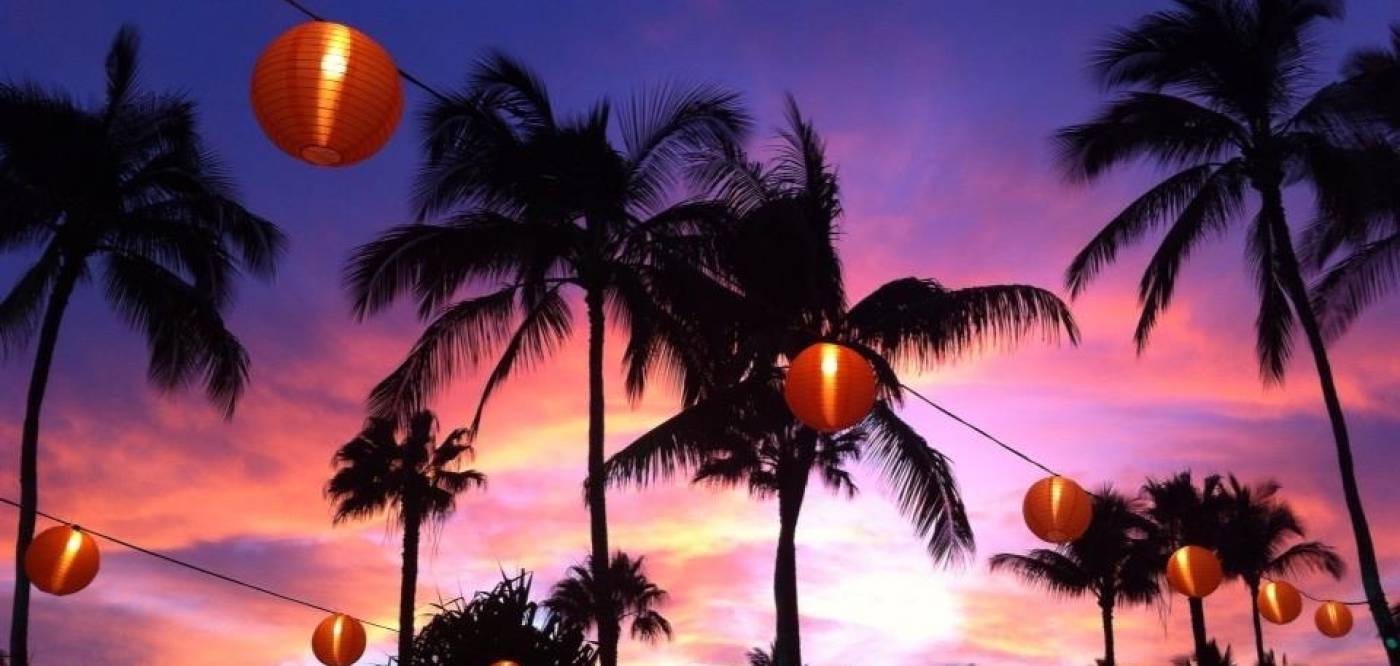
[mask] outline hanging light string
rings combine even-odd
[[[944,407],[935,402],[906,384],[901,383],[900,387],[923,402],[996,444],[1002,448],[1032,465],[1053,476],[1060,476],[1056,472],[1024,452],[1010,445]],[[1348,606],[1362,606],[1369,605],[1369,601],[1340,601],[1332,599],[1322,599],[1296,587],[1302,596],[1315,602],[1322,603],[1331,601]],[[1263,578],[1269,582],[1282,582],[1269,578]]]
[[[340,612],[317,604],[285,594],[214,571],[135,544],[128,541],[75,523],[44,512],[36,510],[36,514],[45,518],[129,549],[231,584],[261,593],[291,603],[330,614],[335,614]],[[359,618],[347,615],[363,624],[396,633],[399,629]],[[0,502],[20,510],[21,505],[14,501],[0,496]]]
[[[433,88],[403,69],[396,66],[397,73],[405,80],[422,90],[432,95],[442,102],[451,102],[450,98],[446,95]],[[326,22],[327,19],[312,11],[296,0],[282,0],[287,4],[310,19],[320,22]]]

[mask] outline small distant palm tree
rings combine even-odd
[[[1214,550],[1219,546],[1226,505],[1222,493],[1221,478],[1217,475],[1207,476],[1198,489],[1189,470],[1163,480],[1149,479],[1142,489],[1142,497],[1148,503],[1145,513],[1157,526],[1157,533],[1162,550],[1159,562],[1159,572],[1165,572],[1166,559],[1170,553],[1183,546],[1192,545]],[[1203,599],[1191,598],[1188,602],[1197,661],[1208,660],[1210,643],[1207,636]]]
[[[611,619],[619,625],[629,623],[632,638],[648,642],[657,642],[663,637],[669,640],[673,637],[672,624],[656,609],[667,601],[667,593],[648,579],[643,569],[645,557],[631,558],[628,554],[619,551],[613,555],[609,568],[612,598],[606,606],[616,610],[617,616]],[[568,575],[554,586],[544,605],[565,623],[578,626],[587,631],[599,626],[595,611],[602,606],[595,597],[603,592],[593,576],[594,567],[578,565],[570,567]]]
[[[1223,521],[1218,550],[1226,576],[1242,578],[1249,590],[1257,654],[1260,664],[1268,663],[1269,654],[1265,651],[1257,598],[1262,581],[1266,578],[1285,577],[1305,571],[1321,571],[1339,579],[1344,571],[1344,562],[1330,547],[1316,541],[1288,542],[1305,537],[1305,532],[1301,522],[1290,506],[1277,497],[1280,485],[1271,481],[1247,487],[1232,475],[1223,490]]]
[[[1185,655],[1174,658],[1171,662],[1173,666],[1235,666],[1231,647],[1227,646],[1223,654],[1215,640],[1211,640],[1206,645],[1194,658],[1190,655]]]
[[[231,181],[199,136],[194,103],[180,95],[148,93],[138,85],[138,38],[134,28],[121,28],[106,57],[106,97],[98,107],[84,107],[65,94],[35,85],[0,82],[0,252],[41,248],[0,302],[0,356],[12,355],[38,333],[22,428],[19,472],[21,508],[17,530],[10,650],[14,662],[28,664],[27,639],[30,585],[22,563],[34,531],[38,491],[37,465],[42,407],[63,319],[74,290],[84,283],[99,280],[108,303],[145,338],[149,352],[148,379],[163,392],[197,385],[229,417],[248,382],[249,355],[222,319],[232,300],[233,285],[242,272],[270,278],[284,242],[277,226],[249,212],[237,201]]]
[[[420,663],[438,666],[493,666],[504,662],[527,666],[594,666],[597,661],[595,647],[588,641],[582,628],[563,622],[561,618],[529,599],[534,577],[523,571],[516,576],[506,577],[492,590],[477,593],[469,600],[461,598],[433,605],[438,610],[415,639],[415,651]]]
[[[776,651],[776,644],[771,644],[767,650],[761,647],[755,647],[750,649],[745,655],[749,666],[775,666],[772,656]]]
[[[1027,582],[1063,597],[1092,596],[1100,607],[1104,634],[1104,658],[1099,663],[1109,666],[1116,664],[1113,624],[1114,610],[1118,605],[1148,605],[1159,600],[1160,547],[1155,542],[1155,525],[1140,513],[1140,504],[1106,487],[1095,495],[1093,518],[1088,529],[1080,539],[1055,549],[1036,549],[1025,555],[1003,553],[995,555],[989,563],[992,570],[1009,570]]]
[[[422,525],[444,521],[455,510],[456,496],[473,488],[484,488],[487,478],[479,471],[458,469],[459,463],[472,457],[473,451],[462,430],[455,430],[439,444],[436,440],[437,421],[433,413],[425,410],[410,416],[401,442],[396,439],[396,423],[393,419],[371,418],[360,433],[336,452],[334,460],[337,470],[326,486],[326,494],[335,505],[334,521],[363,520],[387,511],[391,523],[403,528],[402,570],[400,598],[398,663],[402,666],[413,666],[414,615],[420,536]]]

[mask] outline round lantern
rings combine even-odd
[[[1167,576],[1170,586],[1179,593],[1192,598],[1202,598],[1212,593],[1221,583],[1223,576],[1221,565],[1215,554],[1209,550],[1195,545],[1189,545],[1176,550],[1169,558],[1167,565]]]
[[[1353,618],[1350,609],[1344,604],[1334,601],[1328,601],[1321,604],[1315,612],[1315,623],[1321,633],[1332,638],[1339,638],[1348,634],[1353,624]]]
[[[1074,481],[1060,476],[1051,476],[1038,481],[1029,488],[1023,501],[1023,516],[1028,528],[1040,539],[1055,544],[1063,544],[1076,540],[1084,534],[1092,520],[1092,497]]]
[[[490,666],[521,666],[517,662],[510,660],[500,660],[495,662]]]
[[[1302,597],[1296,588],[1289,583],[1282,581],[1270,581],[1264,583],[1259,590],[1257,600],[1260,616],[1274,624],[1286,624],[1296,619],[1300,615],[1302,608]]]
[[[33,585],[43,591],[55,595],[69,595],[84,589],[93,581],[100,567],[100,556],[96,543],[90,536],[74,526],[62,525],[45,530],[34,538],[25,553],[24,564],[26,573]]]
[[[824,432],[834,432],[854,426],[865,418],[874,406],[876,395],[876,377],[872,366],[862,355],[851,348],[836,344],[823,342],[808,347],[793,358],[789,367],[784,389],[785,400],[796,418],[810,428]]]
[[[386,50],[363,33],[340,23],[313,21],[298,25],[280,35],[260,56],[253,71],[251,98],[256,118],[267,135],[282,151],[317,166],[345,166],[364,160],[378,151],[391,137],[403,112],[403,96],[397,68]]]
[[[312,647],[315,657],[325,666],[352,666],[363,654],[366,647],[366,633],[360,622],[349,616],[338,613],[325,618],[316,628],[312,637]]]

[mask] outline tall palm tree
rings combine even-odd
[[[1191,471],[1184,471],[1166,479],[1148,479],[1142,490],[1142,497],[1147,503],[1145,514],[1156,524],[1159,547],[1159,572],[1164,573],[1166,560],[1171,552],[1186,545],[1193,545],[1215,550],[1220,543],[1225,505],[1220,477],[1215,475],[1206,477],[1199,488],[1194,484]],[[1203,598],[1189,598],[1188,604],[1191,621],[1195,654],[1198,661],[1204,663],[1210,659],[1210,642],[1207,637]]]
[[[480,62],[467,89],[432,104],[424,114],[426,156],[416,185],[419,216],[446,215],[442,224],[412,224],[394,228],[355,252],[346,273],[357,317],[375,314],[402,295],[412,294],[422,318],[433,318],[402,364],[371,393],[372,408],[381,415],[403,415],[416,409],[453,378],[497,355],[481,396],[482,407],[500,383],[554,353],[573,331],[573,309],[566,297],[572,288],[582,291],[588,331],[588,451],[590,527],[595,580],[607,589],[609,550],[602,469],[604,461],[603,351],[607,316],[629,329],[627,390],[632,398],[640,397],[651,369],[664,368],[683,378],[684,357],[666,352],[669,321],[658,305],[669,300],[660,292],[705,266],[707,221],[716,213],[707,206],[672,202],[679,160],[691,152],[738,141],[749,123],[734,94],[711,87],[669,88],[636,98],[618,120],[621,147],[611,142],[612,112],[605,100],[580,117],[558,118],[544,85],[519,62],[494,54]],[[618,627],[611,625],[612,609],[598,609],[602,666],[616,666]],[[460,288],[489,286],[484,294],[453,302]],[[471,430],[480,425],[480,405]]]
[[[1400,664],[1400,644],[1388,613],[1373,546],[1355,476],[1349,436],[1319,320],[1313,307],[1287,222],[1283,193],[1291,184],[1306,183],[1314,190],[1318,217],[1356,215],[1346,203],[1356,192],[1353,174],[1390,167],[1396,150],[1369,130],[1372,120],[1332,86],[1309,90],[1314,29],[1320,21],[1339,18],[1343,8],[1337,0],[1176,0],[1172,9],[1155,12],[1110,38],[1094,56],[1094,68],[1105,87],[1121,91],[1093,120],[1058,132],[1062,160],[1074,179],[1091,180],[1127,161],[1142,157],[1176,172],[1131,203],[1090,241],[1068,266],[1067,281],[1075,295],[1127,244],[1142,240],[1146,233],[1164,224],[1168,227],[1142,278],[1139,293],[1142,308],[1135,337],[1140,352],[1169,302],[1183,262],[1201,242],[1219,234],[1235,222],[1246,222],[1247,249],[1260,300],[1256,348],[1264,381],[1281,381],[1290,355],[1295,324],[1300,324],[1314,360],[1333,433],[1345,499],[1354,532],[1362,578],[1374,618],[1392,665]],[[1251,192],[1258,201],[1257,215],[1245,218]]]
[[[676,338],[699,346],[686,349],[697,380],[683,410],[615,454],[607,469],[609,483],[643,485],[689,472],[697,482],[747,486],[755,496],[777,498],[780,525],[774,576],[776,615],[775,661],[784,666],[801,665],[794,536],[810,476],[816,472],[829,487],[852,494],[855,489],[845,466],[863,458],[871,461],[893,486],[896,503],[926,541],[931,555],[941,561],[963,555],[972,547],[972,535],[948,461],[894,412],[903,391],[892,364],[905,363],[918,367],[964,355],[993,342],[1012,342],[1036,332],[1053,340],[1063,331],[1074,341],[1078,334],[1067,307],[1053,294],[1030,286],[1010,285],[949,289],[932,280],[909,277],[884,284],[856,304],[848,306],[835,242],[840,206],[837,178],[816,132],[791,99],[775,162],[766,168],[735,148],[696,159],[693,174],[737,219],[723,236],[719,266],[726,288],[692,289],[686,297],[707,305],[696,307],[695,330]],[[782,396],[782,367],[803,348],[819,340],[838,340],[860,351],[877,369],[881,400],[861,427],[832,435],[809,430],[795,421]]]
[[[117,33],[106,59],[106,96],[99,107],[81,106],[63,93],[32,84],[0,83],[0,251],[39,248],[38,254],[0,302],[0,353],[13,354],[39,333],[23,419],[20,466],[21,510],[16,543],[16,569],[11,631],[11,657],[18,663],[27,663],[29,583],[21,562],[33,535],[38,494],[37,459],[41,411],[63,317],[75,288],[100,274],[107,300],[123,319],[145,336],[149,350],[149,380],[166,392],[197,383],[228,417],[247,384],[249,356],[223,320],[239,272],[270,278],[284,240],[276,226],[244,209],[235,199],[232,184],[198,135],[194,102],[180,96],[145,92],[137,83],[138,36],[127,26]]]
[[[415,597],[421,529],[425,524],[442,522],[453,512],[458,495],[471,489],[485,487],[486,477],[474,469],[458,469],[461,462],[474,456],[463,429],[453,431],[440,443],[436,442],[437,419],[432,412],[423,410],[408,418],[402,442],[396,439],[396,421],[385,418],[370,418],[360,433],[339,448],[332,459],[337,469],[325,488],[326,495],[335,504],[334,523],[366,519],[387,511],[391,523],[403,528],[398,663],[403,666],[413,665]]]
[[[673,636],[672,624],[656,609],[667,601],[667,593],[647,577],[644,571],[644,557],[633,558],[624,552],[617,551],[610,562],[610,593],[613,597],[608,605],[617,615],[611,620],[620,626],[625,622],[630,623],[630,634],[635,639],[654,643],[664,637],[669,641]],[[601,625],[594,613],[602,604],[597,603],[595,597],[602,592],[593,575],[594,568],[591,564],[570,566],[567,576],[556,583],[544,605],[564,623],[577,626],[587,631]]]
[[[1092,596],[1100,606],[1104,635],[1104,658],[1100,663],[1111,666],[1116,663],[1113,628],[1114,608],[1119,605],[1152,604],[1160,598],[1158,575],[1161,568],[1160,548],[1154,540],[1155,525],[1142,514],[1140,503],[1105,487],[1095,495],[1093,518],[1088,529],[1080,539],[1054,549],[1036,549],[1026,555],[999,553],[990,560],[991,570],[1009,570],[1030,584],[1041,587],[1058,596],[1069,597]]]
[[[1231,475],[1223,489],[1223,520],[1218,550],[1226,576],[1241,578],[1249,589],[1257,654],[1260,664],[1269,663],[1271,658],[1264,648],[1262,630],[1257,601],[1260,585],[1265,578],[1284,577],[1304,571],[1321,571],[1340,579],[1344,569],[1344,561],[1328,546],[1316,541],[1293,541],[1306,536],[1301,522],[1290,506],[1277,497],[1280,485],[1271,481],[1248,487]]]

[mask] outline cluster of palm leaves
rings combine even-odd
[[[1318,571],[1340,579],[1344,564],[1331,548],[1317,541],[1304,541],[1305,529],[1293,509],[1277,495],[1280,486],[1271,480],[1250,487],[1234,477],[1207,476],[1198,487],[1189,471],[1163,479],[1148,479],[1137,497],[1128,498],[1107,485],[1094,493],[1094,514],[1089,528],[1080,539],[1054,549],[1036,549],[1024,555],[1005,553],[995,555],[990,562],[991,570],[1008,570],[1031,584],[1062,597],[1092,596],[1101,609],[1104,638],[1104,658],[1099,662],[1111,666],[1117,662],[1113,630],[1114,609],[1123,606],[1164,604],[1164,569],[1170,553],[1184,545],[1197,545],[1217,552],[1226,578],[1242,581],[1256,605],[1252,609],[1255,642],[1260,664],[1272,663],[1272,653],[1265,650],[1257,600],[1260,584],[1267,579],[1280,579]],[[1206,632],[1204,600],[1192,598],[1189,602],[1196,664],[1216,664],[1225,661]]]
[[[438,611],[414,639],[417,663],[438,666],[493,666],[502,662],[538,666],[592,666],[596,661],[595,647],[588,642],[582,626],[571,622],[530,599],[533,577],[523,572],[513,577],[505,577],[493,590],[478,593],[470,600],[459,599],[435,605]]]

